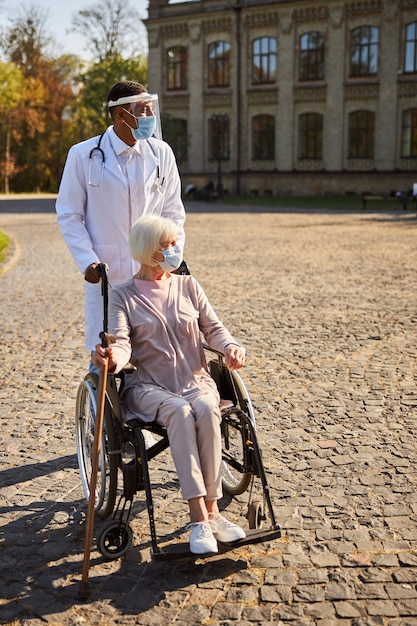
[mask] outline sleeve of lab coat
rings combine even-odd
[[[87,198],[85,174],[82,165],[79,146],[73,146],[69,151],[63,173],[56,204],[57,221],[64,239],[77,266],[82,273],[92,263],[99,262],[99,259],[94,251],[90,236],[85,225],[85,214]]]
[[[185,239],[184,227],[185,217],[185,210],[181,196],[181,182],[175,157],[171,147],[165,143],[165,151],[164,158],[163,175],[165,179],[164,203],[162,215],[171,219],[179,226],[179,231],[177,243],[184,249]]]

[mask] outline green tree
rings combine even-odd
[[[115,83],[121,80],[134,80],[145,85],[147,80],[147,59],[141,56],[125,59],[119,55],[113,55],[102,61],[90,65],[80,78],[82,85],[78,99],[74,104],[78,110],[73,110],[73,114],[78,120],[80,133],[85,137],[103,132],[110,122],[107,110],[107,96],[110,89]]]

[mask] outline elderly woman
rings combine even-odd
[[[107,348],[109,371],[117,373],[130,361],[138,369],[127,378],[122,396],[125,420],[141,418],[145,422],[155,421],[166,428],[184,500],[188,501],[191,522],[186,528],[190,531],[190,552],[197,554],[218,551],[217,541],[229,542],[245,537],[244,529],[220,515],[217,500],[222,496],[221,475],[221,444],[219,394],[215,383],[208,373],[203,351],[201,333],[209,346],[223,353],[226,366],[232,370],[242,367],[245,357],[245,350],[233,337],[218,318],[199,283],[191,276],[176,275],[172,273],[181,263],[181,250],[177,245],[178,227],[172,220],[158,216],[145,216],[137,221],[132,228],[129,240],[131,256],[141,264],[139,273],[109,292],[109,330],[116,338],[116,343]],[[98,344],[92,360],[98,367],[104,363],[104,349]]]

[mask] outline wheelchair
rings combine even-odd
[[[97,537],[97,548],[105,559],[114,560],[126,554],[132,546],[133,534],[129,523],[134,497],[139,492],[144,491],[149,523],[152,560],[163,560],[172,558],[203,557],[190,552],[187,544],[179,542],[161,546],[157,535],[150,474],[152,460],[170,447],[166,429],[155,422],[147,423],[136,420],[122,421],[120,397],[127,376],[133,371],[130,365],[118,374],[108,374],[106,382],[102,437],[99,449],[98,468],[94,496],[90,493],[92,461],[99,375],[89,372],[80,384],[77,392],[75,416],[75,434],[78,462],[82,485],[87,501],[94,497],[96,516],[108,520]],[[272,540],[281,537],[280,527],[276,522],[259,445],[257,440],[255,416],[250,397],[240,375],[235,371],[231,372],[224,364],[223,355],[205,345],[204,349],[209,370],[217,386],[221,398],[222,472],[223,491],[233,497],[248,492],[247,512],[248,528],[245,538],[226,544],[219,544],[219,553],[244,545]],[[104,335],[107,331],[107,275],[103,265],[102,276],[102,289],[104,304]],[[157,436],[153,445],[147,449],[143,433],[146,429]],[[255,495],[254,484],[256,478],[261,485],[261,496]],[[269,518],[269,527],[264,529],[263,524]]]

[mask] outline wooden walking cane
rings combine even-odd
[[[94,425],[94,439],[92,453],[92,467],[89,488],[90,495],[88,503],[86,527],[85,545],[82,578],[79,590],[79,596],[82,598],[87,598],[89,594],[89,584],[88,579],[90,563],[90,558],[94,524],[96,487],[97,483],[98,466],[102,436],[103,428],[105,400],[108,370],[108,357],[106,353],[105,360],[105,364],[101,366],[99,380],[97,413]],[[107,348],[110,343],[114,343],[114,337],[103,332],[99,334],[102,339],[102,347]]]
[[[94,523],[95,505],[95,500],[99,459],[103,428],[105,401],[108,371],[108,356],[106,352],[105,357],[105,364],[101,366],[99,378],[98,393],[97,413],[94,424],[94,437],[92,453],[92,464],[89,488],[90,497],[88,502],[84,556],[82,578],[79,589],[79,597],[84,599],[88,597],[89,593],[89,583],[88,579],[90,564],[91,547],[92,543]],[[104,313],[103,330],[100,334],[102,348],[106,349],[110,344],[115,342],[115,337],[107,333],[107,315],[108,295],[107,272],[105,264],[100,264],[98,268],[102,276],[102,291],[104,303]]]

